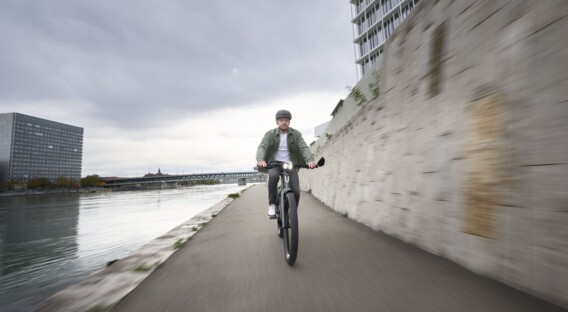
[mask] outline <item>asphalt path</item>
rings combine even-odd
[[[282,240],[277,236],[276,221],[267,219],[267,191],[265,185],[256,185],[249,189],[229,205],[191,240],[114,307],[113,311],[354,311],[473,311],[567,311],[556,306],[495,281],[472,273],[449,261],[371,229],[331,210],[307,193],[302,193],[299,210],[299,249],[297,263],[292,267],[285,263]]]

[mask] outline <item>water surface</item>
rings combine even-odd
[[[107,262],[124,257],[144,244],[161,235],[225,198],[230,194],[242,190],[244,186],[230,185],[213,185],[163,190],[78,194],[39,195],[31,196],[0,197],[0,311],[29,311],[34,309],[46,298],[66,287],[81,281],[93,273],[105,267]]]

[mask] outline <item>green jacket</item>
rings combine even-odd
[[[300,132],[290,127],[288,129],[288,137],[287,142],[291,160],[295,164],[302,165],[315,160],[308,146],[305,142]],[[270,162],[272,160],[278,149],[280,141],[279,131],[277,127],[266,132],[257,150],[256,157],[257,162],[260,161]]]

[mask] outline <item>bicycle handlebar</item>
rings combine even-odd
[[[298,165],[292,164],[294,168],[298,168],[315,169],[324,166],[325,162],[325,158],[323,157],[321,157],[316,164],[317,165],[313,168],[308,168],[310,167],[306,164],[302,165]],[[277,164],[267,165],[267,167],[265,168],[269,169],[273,168],[276,166],[282,166],[286,163],[281,163],[283,164]]]

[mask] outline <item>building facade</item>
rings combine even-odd
[[[0,115],[0,184],[12,180],[23,182],[36,178],[47,178],[52,181],[56,181],[60,177],[76,180],[81,179],[83,136],[83,128],[17,113],[5,113]]]
[[[407,17],[420,0],[350,0],[352,7],[352,18],[356,59],[358,80],[360,79],[376,65],[380,62],[385,43],[395,30]]]

